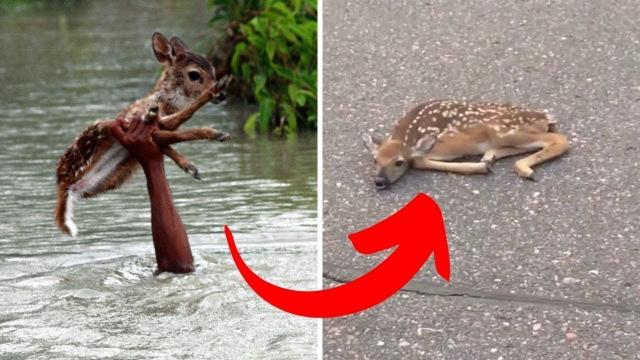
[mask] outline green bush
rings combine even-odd
[[[220,65],[237,78],[236,94],[257,101],[259,110],[247,118],[244,128],[249,134],[270,129],[280,133],[294,133],[299,128],[317,128],[317,0],[210,0],[210,5],[214,7],[214,14],[209,24],[224,23],[226,36],[223,47],[227,49],[219,61]]]

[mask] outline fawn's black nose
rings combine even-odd
[[[376,188],[380,190],[385,189],[389,187],[389,182],[386,178],[382,177],[375,177],[374,182]]]
[[[225,99],[226,101],[226,94],[224,92],[220,92],[216,97],[216,101],[217,100],[220,102],[224,101]]]

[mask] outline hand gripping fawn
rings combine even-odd
[[[162,74],[150,93],[123,110],[116,118],[123,119],[127,123],[133,118],[145,116],[158,116],[158,123],[160,130],[155,131],[154,138],[164,153],[186,172],[199,179],[198,170],[188,159],[169,146],[172,143],[202,139],[224,141],[229,138],[229,134],[210,128],[202,128],[176,131],[180,125],[189,120],[196,111],[208,102],[219,103],[225,99],[224,91],[230,79],[226,76],[217,81],[214,69],[210,62],[203,57],[188,50],[187,46],[175,36],[170,41],[158,32],[153,34],[152,45],[155,56],[164,68]],[[78,230],[73,221],[73,207],[76,200],[83,198],[89,198],[121,186],[139,167],[137,161],[112,137],[109,126],[113,120],[98,120],[84,130],[74,141],[59,159],[57,166],[57,180],[58,190],[55,217],[57,226],[65,233],[75,236]]]
[[[569,145],[565,136],[555,132],[555,121],[546,112],[512,105],[489,103],[478,103],[472,104],[439,100],[433,100],[417,106],[402,118],[396,121],[390,134],[386,139],[368,134],[362,136],[366,146],[374,157],[376,167],[375,186],[379,189],[387,188],[404,174],[408,168],[439,170],[462,174],[485,174],[490,172],[492,163],[496,160],[510,156],[539,150],[533,154],[515,162],[515,170],[518,175],[526,179],[533,179],[533,166],[559,156],[568,151]],[[449,162],[470,155],[483,155],[480,162]]]

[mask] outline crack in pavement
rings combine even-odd
[[[399,290],[401,292],[412,293],[427,296],[456,297],[480,300],[489,303],[508,303],[532,305],[538,306],[543,305],[568,309],[573,308],[588,310],[603,310],[614,311],[622,313],[640,313],[640,305],[628,304],[612,304],[606,303],[564,299],[558,299],[529,295],[517,295],[495,292],[486,292],[464,287],[436,287],[431,283],[424,281],[412,281]],[[323,272],[323,278],[332,281],[342,284],[345,284],[354,280],[345,280],[325,272]]]

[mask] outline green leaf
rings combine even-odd
[[[251,19],[250,23],[254,28],[258,34],[263,35],[267,34],[268,32],[268,27],[267,22],[263,19],[258,17]]]
[[[298,45],[300,42],[298,38],[294,32],[289,28],[291,27],[281,27],[280,31],[284,38],[295,45]]]
[[[241,74],[243,78],[250,78],[251,69],[251,65],[248,63],[244,63],[241,65],[241,69],[240,74]]]
[[[281,106],[282,111],[286,119],[286,123],[285,128],[287,131],[291,131],[296,132],[297,130],[297,120],[296,116],[295,109],[288,104],[284,103]]]
[[[249,116],[245,122],[244,126],[243,127],[244,132],[248,134],[254,134],[255,136],[256,130],[256,126],[259,113],[256,112]]]
[[[263,74],[256,74],[253,79],[254,81],[254,93],[256,97],[259,92],[263,89],[266,83],[267,79],[267,77]]]
[[[296,103],[300,106],[304,106],[306,102],[306,98],[305,93],[304,93],[294,84],[290,84],[288,87],[288,94],[291,100]]]
[[[263,37],[257,34],[253,33],[247,35],[247,39],[249,43],[255,46],[256,48],[261,49],[265,47],[267,40]]]
[[[289,97],[294,102],[298,95],[298,89],[296,85],[294,84],[289,84],[287,88],[288,93]]]
[[[302,4],[301,0],[290,0],[291,5],[292,3],[293,12],[296,13],[296,14],[300,12],[300,8]]]
[[[262,131],[268,130],[269,124],[271,120],[273,109],[273,100],[269,98],[262,100],[259,105],[259,119],[258,128]]]
[[[270,8],[278,11],[283,15],[288,17],[292,17],[293,15],[292,11],[282,2],[275,2]]]
[[[235,46],[231,60],[231,67],[234,73],[238,73],[240,59],[247,47],[247,43],[241,42]]]
[[[309,91],[305,90],[299,90],[298,92],[310,98],[315,100],[316,98],[316,93],[314,92]]]
[[[305,105],[306,101],[306,97],[304,94],[300,93],[299,92],[295,99],[296,103],[300,106],[302,107]]]
[[[275,42],[270,40],[271,41],[268,41],[266,46],[266,50],[268,57],[269,61],[273,61],[273,59],[275,52],[275,46],[276,48]]]

